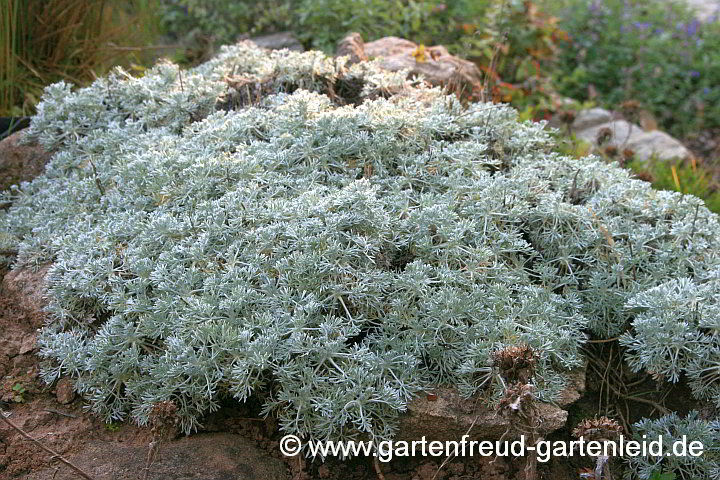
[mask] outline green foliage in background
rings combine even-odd
[[[472,23],[482,19],[493,0],[458,0],[443,2],[420,0],[301,0],[297,1],[267,0],[256,2],[220,0],[170,0],[161,3],[165,30],[171,35],[180,38],[190,32],[196,30],[212,37],[216,44],[232,44],[242,35],[255,35],[284,30],[292,30],[307,47],[331,53],[337,42],[350,32],[357,31],[369,40],[392,35],[411,39],[419,43],[431,44],[438,43],[450,44],[460,47],[463,41],[478,28]]]
[[[366,40],[372,40],[386,36],[397,36],[410,39],[417,43],[430,45],[443,43],[451,49],[468,47],[462,43],[475,32],[476,26],[472,23],[481,21],[492,2],[491,0],[472,1],[468,0],[459,0],[444,2],[420,0],[356,0],[352,1],[334,0],[301,0],[297,5],[295,12],[298,20],[295,32],[309,47],[330,52],[334,50],[336,43],[348,33],[354,31],[361,33]]]
[[[45,85],[62,80],[82,85],[107,72],[109,68],[118,63],[127,65],[134,61],[141,63],[148,59],[146,46],[155,40],[157,32],[155,2],[150,0],[114,1],[74,0],[6,0],[0,3],[0,116],[20,116],[32,114]]]
[[[250,35],[288,29],[292,23],[293,4],[297,3],[290,0],[259,0],[255,1],[237,0],[164,0],[158,3],[163,31],[175,39],[181,39],[193,31],[212,37],[212,41],[217,44],[233,44],[243,35]]]
[[[634,171],[644,176],[648,176],[654,187],[659,189],[672,190],[687,194],[691,194],[703,199],[707,207],[716,213],[720,213],[720,194],[711,176],[712,172],[702,165],[697,165],[690,161],[671,162],[654,160],[649,162],[640,162],[636,161],[628,163],[628,167]]]
[[[707,23],[698,22],[681,2],[668,2],[657,0],[550,0],[546,3],[561,20],[560,26],[569,33],[569,40],[562,48],[556,76],[556,87],[561,93],[580,100],[589,98],[589,84],[598,92],[597,102],[612,106],[630,99],[638,100],[657,118],[662,128],[681,138],[690,131],[720,127],[720,87],[716,81],[720,76],[720,22],[712,19]]]

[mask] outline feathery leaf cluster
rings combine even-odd
[[[626,462],[629,468],[625,472],[625,479],[630,480],[637,478],[646,479],[658,478],[663,473],[674,474],[673,478],[690,480],[699,479],[720,480],[720,452],[717,447],[720,443],[720,424],[717,420],[709,421],[702,419],[697,411],[692,411],[684,418],[672,413],[655,420],[645,419],[633,425],[634,432],[633,439],[640,442],[657,442],[661,436],[663,449],[658,456],[641,456],[629,457]],[[672,447],[675,442],[683,442],[687,448],[694,442],[698,442],[702,447],[702,456],[693,456],[688,454],[678,455],[681,451],[675,452]]]

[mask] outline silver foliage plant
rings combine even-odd
[[[56,152],[43,175],[2,195],[12,206],[0,214],[0,224],[19,247],[18,265],[53,263],[49,275],[50,322],[39,335],[46,382],[70,374],[93,411],[112,421],[130,418],[143,425],[154,402],[173,400],[188,433],[226,396],[262,399],[265,413],[277,415],[284,431],[316,439],[357,437],[390,438],[411,397],[436,383],[454,385],[467,395],[500,391],[490,353],[523,342],[540,354],[536,384],[540,399],[551,400],[566,384],[565,372],[582,364],[579,348],[589,332],[602,339],[622,334],[632,367],[674,380],[687,373],[698,396],[720,403],[717,314],[720,228],[717,220],[696,197],[654,190],[624,170],[592,158],[577,160],[551,153],[551,141],[542,124],[519,123],[511,107],[486,104],[462,105],[456,98],[406,80],[404,72],[389,75],[370,62],[351,66],[319,53],[267,52],[242,42],[224,49],[218,57],[186,73],[165,62],[138,79],[119,71],[76,92],[63,82],[48,87],[28,136]],[[248,89],[258,81],[271,93],[239,108],[221,109],[231,92],[228,78],[243,78]],[[327,86],[361,85],[353,102],[341,102]]]
[[[684,418],[672,413],[654,420],[645,419],[633,425],[634,429],[633,440],[640,442],[656,442],[660,440],[663,448],[659,451],[660,455],[638,456],[629,457],[626,461],[628,467],[624,475],[625,480],[663,478],[673,474],[676,480],[691,480],[702,479],[715,480],[720,479],[720,422],[716,419],[711,421],[703,420],[698,411],[690,411]],[[699,442],[703,454],[697,455],[698,443],[694,444],[696,455],[682,454],[682,449],[673,450],[673,445],[677,442],[691,448],[693,442]]]

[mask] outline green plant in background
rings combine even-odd
[[[400,36],[424,45],[443,44],[452,53],[476,62],[487,74],[485,98],[512,103],[516,107],[524,109],[532,105],[542,104],[543,116],[555,108],[549,100],[554,91],[549,82],[550,67],[555,57],[558,43],[566,34],[556,27],[557,19],[543,13],[535,2],[512,0],[458,0],[443,2],[420,0],[302,0],[298,2],[281,2],[274,0],[259,2],[230,2],[226,0],[177,0],[172,2],[163,2],[165,30],[178,38],[190,32],[210,38],[216,43],[232,43],[241,35],[255,35],[283,29],[293,31],[306,47],[332,53],[338,41],[351,31],[360,32],[367,41],[387,36]]]
[[[297,20],[296,34],[309,46],[329,53],[333,51],[336,43],[348,33],[354,31],[361,33],[365,39],[373,40],[385,36],[398,36],[410,39],[421,44],[444,44],[452,50],[469,47],[462,41],[474,34],[477,27],[473,22],[481,21],[493,1],[489,0],[472,1],[462,0],[443,2],[420,0],[356,0],[352,1],[332,0],[301,0],[296,7],[295,13]]]
[[[61,79],[81,85],[88,83],[116,63],[144,62],[148,59],[146,45],[156,37],[154,1],[148,0],[133,0],[129,2],[81,0],[7,0],[0,3],[0,116],[19,116],[31,114],[45,86]]]
[[[650,476],[650,480],[676,480],[676,475],[673,473],[664,472],[658,471],[654,471],[652,475]]]
[[[710,210],[720,213],[720,193],[711,173],[707,168],[693,160],[689,160],[674,162],[660,161],[652,159],[647,162],[632,161],[627,163],[628,168],[651,181],[655,188],[676,191],[686,194],[691,194],[703,199]]]
[[[459,54],[464,55],[476,62],[480,68],[484,70],[492,86],[489,97],[495,101],[508,102],[520,110],[533,108],[544,113],[553,111],[555,106],[549,101],[555,90],[550,83],[551,68],[555,60],[559,41],[567,35],[557,27],[558,19],[543,12],[536,1],[494,1],[480,22],[473,26],[474,35],[461,39],[461,43],[468,46],[464,49],[456,49]]]
[[[681,2],[622,0],[549,0],[544,3],[561,19],[560,26],[569,33],[569,40],[564,44],[555,76],[557,89],[562,93],[577,99],[587,99],[591,94],[587,87],[592,84],[598,102],[612,106],[629,99],[638,100],[656,117],[663,128],[680,137],[692,131],[720,127],[720,87],[716,84],[720,74],[720,23],[713,19],[705,23],[693,19],[688,7]]]
[[[338,41],[351,31],[359,31],[367,40],[391,35],[402,36],[424,44],[444,43],[460,46],[458,41],[474,33],[477,27],[471,22],[481,20],[492,0],[471,1],[461,0],[442,2],[422,0],[355,0],[351,1],[329,0],[302,0],[295,2],[276,0],[265,0],[257,2],[218,0],[172,0],[161,2],[163,25],[168,33],[179,38],[194,30],[213,37],[215,44],[234,43],[241,35],[255,35],[281,30],[292,30],[307,47],[331,53]]]
[[[293,1],[287,0],[261,0],[257,1],[215,0],[164,0],[159,3],[159,12],[163,29],[168,35],[179,40],[195,32],[211,37],[214,44],[233,44],[243,35],[253,35],[291,28],[292,20]]]

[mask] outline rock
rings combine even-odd
[[[602,145],[616,147],[620,151],[630,149],[641,161],[645,162],[654,157],[660,160],[681,159],[690,158],[691,154],[688,149],[677,140],[665,133],[657,130],[646,132],[639,126],[623,120],[616,120],[598,124],[576,131],[577,138],[598,145],[598,136],[604,132],[608,133],[608,138]]]
[[[19,353],[20,355],[24,355],[33,351],[36,347],[36,334],[31,334],[24,337],[20,346]]]
[[[423,396],[412,401],[408,407],[408,414],[401,418],[396,440],[419,441],[424,435],[427,441],[440,441],[459,440],[467,433],[472,439],[497,440],[505,433],[508,427],[508,422],[485,404],[479,403],[476,398],[464,398],[453,388],[439,388],[434,390],[435,395],[431,398]],[[545,435],[561,428],[565,425],[569,413],[561,407],[565,407],[580,398],[585,388],[585,369],[577,369],[569,374],[569,385],[561,394],[556,405],[542,402],[537,403],[540,416],[543,420],[540,432]]]
[[[624,120],[615,120],[613,121],[596,124],[587,128],[576,131],[577,138],[586,141],[594,145],[603,144],[600,146],[612,146],[618,148],[623,148],[630,139],[633,130],[642,131],[639,126],[635,126]],[[608,132],[603,141],[598,138],[601,132]]]
[[[371,58],[376,57],[390,57],[409,53],[415,50],[418,46],[417,44],[409,40],[403,39],[398,37],[390,36],[366,43],[364,47],[366,55]]]
[[[288,49],[295,51],[303,52],[304,48],[294,35],[292,32],[282,32],[278,33],[272,34],[251,38],[250,40],[260,47],[272,50]]]
[[[45,316],[43,309],[46,303],[45,295],[46,291],[45,279],[50,265],[46,265],[36,269],[28,268],[21,268],[8,272],[2,280],[0,287],[5,295],[13,300],[16,306],[25,312],[30,320],[33,327],[38,328],[42,326]]]
[[[44,172],[45,166],[52,155],[47,152],[40,146],[36,144],[23,144],[22,141],[27,132],[24,130],[15,133],[0,141],[0,191],[5,190],[14,184],[31,180]]]
[[[644,161],[656,155],[659,160],[681,159],[691,158],[692,154],[677,140],[668,134],[658,130],[647,132],[641,130],[635,132],[630,138],[627,145],[640,158]]]
[[[358,33],[354,32],[349,34],[338,43],[335,56],[348,56],[351,64],[357,63],[361,61],[367,61],[368,59],[364,49],[364,42],[362,36]]]
[[[282,460],[272,457],[243,436],[226,433],[213,433],[192,435],[175,441],[164,442],[160,444],[156,459],[150,469],[149,480],[171,479],[217,480],[249,480],[260,479],[291,480],[286,464]],[[135,445],[122,442],[95,442],[87,443],[77,454],[65,456],[73,463],[97,480],[136,480],[143,469],[148,452],[148,445]],[[67,467],[41,469],[23,478],[27,480],[42,480],[52,478],[56,480],[74,480],[79,477]]]
[[[68,377],[63,377],[57,382],[56,389],[56,398],[59,403],[64,404],[69,404],[74,400],[76,395],[74,389],[72,381]]]
[[[0,379],[2,379],[6,374],[9,371],[11,362],[10,363],[10,358],[7,354],[3,353],[0,353]],[[1,349],[0,349],[1,352],[3,350]]]
[[[568,381],[568,387],[562,391],[556,401],[557,405],[561,407],[568,407],[582,397],[586,389],[586,367],[571,370],[567,375]]]
[[[446,48],[442,46],[426,47],[420,61],[412,54],[418,51],[418,45],[411,41],[396,37],[386,37],[364,44],[364,57],[359,50],[360,44],[357,37],[362,40],[359,34],[351,34],[340,42],[338,48],[349,49],[352,42],[353,53],[359,58],[382,58],[381,66],[385,69],[390,71],[409,70],[409,77],[415,77],[421,75],[433,86],[447,86],[453,91],[458,93],[462,92],[468,94],[475,89],[479,89],[482,83],[482,74],[475,64],[449,54]]]
[[[600,108],[592,108],[578,112],[572,124],[572,130],[576,132],[580,131],[602,124],[612,121],[613,115],[610,111]]]

